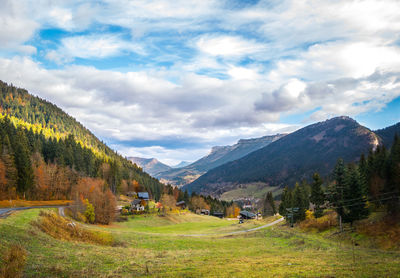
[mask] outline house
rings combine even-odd
[[[144,211],[145,208],[142,203],[142,200],[138,199],[134,199],[131,203],[131,211]]]
[[[136,193],[138,194],[138,199],[144,200],[147,201],[149,200],[149,193],[147,192],[140,192]]]
[[[201,209],[200,212],[201,215],[210,215],[210,211],[206,209]]]
[[[186,208],[186,204],[185,201],[179,201],[181,202],[177,202],[176,205],[178,207],[181,209],[185,209]]]
[[[256,214],[253,213],[248,211],[243,210],[242,212],[241,210],[239,214],[241,218],[246,219],[254,219],[256,218]]]
[[[223,218],[224,217],[224,213],[222,212],[213,212],[213,214],[212,215],[216,217]]]

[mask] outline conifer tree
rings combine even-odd
[[[17,189],[18,193],[25,195],[30,190],[33,188],[34,180],[33,170],[32,168],[29,150],[28,146],[27,139],[22,129],[18,129],[14,143],[15,155],[14,157],[17,170]]]
[[[347,168],[345,179],[345,199],[343,204],[344,206],[344,210],[343,221],[353,224],[354,221],[359,220],[365,218],[369,215],[369,211],[366,205],[367,203],[367,197],[363,194],[363,190],[358,169],[356,165],[350,164]]]
[[[338,159],[334,169],[333,176],[335,181],[333,185],[330,189],[330,203],[334,206],[337,213],[338,213],[339,217],[343,218],[344,214],[343,202],[344,198],[345,182],[346,169],[344,163],[342,159]]]
[[[318,173],[314,173],[313,178],[313,182],[311,186],[311,193],[310,200],[314,205],[314,216],[317,218],[322,216],[323,210],[321,207],[324,204],[325,200],[325,196],[322,187],[323,182],[319,174]]]
[[[385,201],[387,210],[390,215],[394,217],[400,217],[400,156],[400,139],[396,133],[394,140],[388,159],[387,165],[387,179],[385,185],[385,197],[389,199]]]
[[[286,186],[283,191],[282,195],[281,196],[281,202],[279,206],[279,214],[285,217],[286,217],[287,212],[286,209],[292,207],[293,198],[292,193],[292,191]]]

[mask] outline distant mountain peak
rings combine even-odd
[[[129,160],[141,167],[146,172],[152,175],[155,175],[161,172],[166,171],[172,169],[171,167],[159,161],[155,158],[150,158],[132,157],[128,157],[128,161]]]
[[[259,138],[241,139],[234,145],[222,146],[216,146],[212,147],[210,153],[198,160],[184,167],[172,169],[164,172],[161,172],[155,176],[171,183],[180,186],[191,182],[204,173],[209,170],[231,161],[238,159],[271,143],[285,136],[285,134],[276,134],[278,135],[264,136]]]

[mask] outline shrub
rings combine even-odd
[[[95,219],[95,214],[93,205],[88,202],[87,203],[86,209],[85,211],[85,215],[87,222],[91,223],[92,224],[94,223]]]
[[[19,244],[14,244],[9,247],[9,249],[4,253],[3,258],[3,266],[0,270],[0,277],[3,278],[10,278],[21,277],[26,260],[26,258],[27,254],[25,249]]]
[[[312,230],[314,229],[320,231],[324,231],[329,229],[337,225],[337,216],[336,212],[332,211],[328,211],[326,214],[319,218],[315,218],[312,213],[313,212],[307,211],[306,212],[306,219],[300,223],[299,227],[305,230]]]
[[[45,211],[41,211],[39,215],[42,216],[37,220],[31,223],[42,231],[57,239],[71,241],[77,241],[93,243],[103,245],[114,245],[114,240],[110,233],[105,232],[93,231],[87,230],[82,228],[77,224],[69,221],[53,212]]]

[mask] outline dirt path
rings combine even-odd
[[[227,233],[217,234],[196,234],[180,235],[178,236],[193,237],[214,236],[224,236],[235,235],[255,231],[269,227],[277,224],[283,221],[284,220],[283,216],[282,218],[276,220],[272,222],[255,228],[244,230]]]

